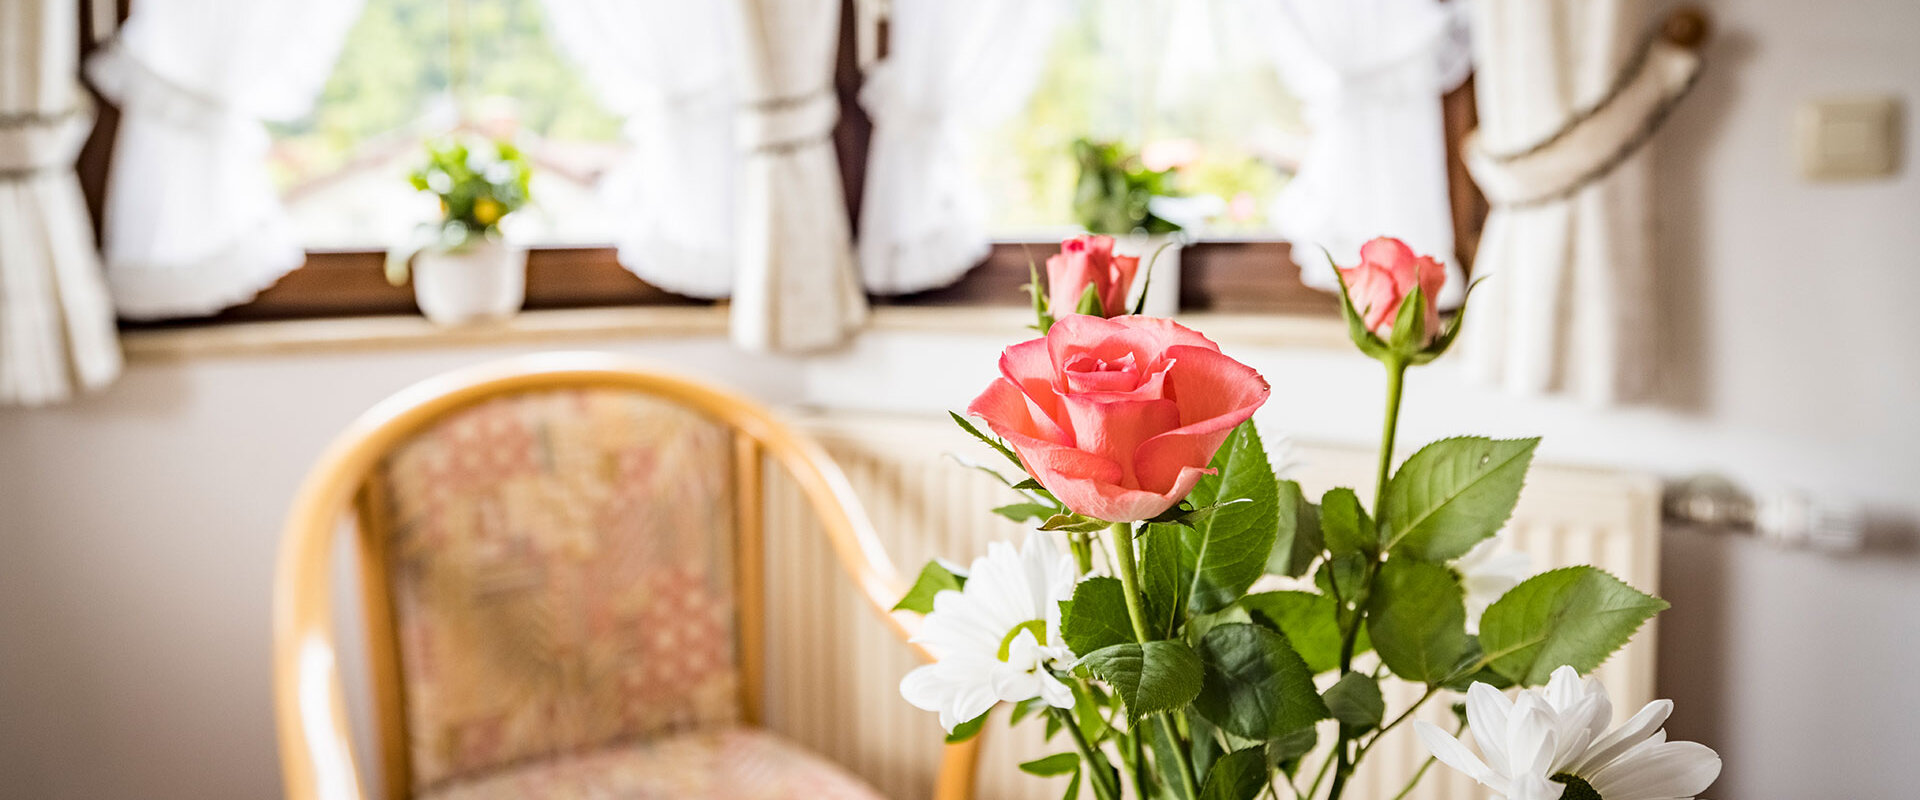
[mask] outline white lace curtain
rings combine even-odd
[[[1058,0],[978,0],[961,4],[946,0],[891,0],[888,56],[867,72],[859,100],[874,123],[861,215],[859,257],[866,288],[879,293],[906,293],[951,284],[988,253],[984,191],[970,163],[970,146],[978,133],[1009,118],[1025,104],[1038,79],[1064,5]]]
[[[1442,296],[1442,305],[1456,305],[1464,287],[1455,252],[1445,161],[1445,138],[1440,96],[1463,81],[1471,64],[1463,0],[1252,0],[1254,20],[1286,85],[1302,101],[1312,135],[1296,175],[1279,196],[1271,215],[1282,236],[1301,246],[1302,282],[1326,291],[1338,285],[1319,247],[1345,262],[1356,258],[1361,244],[1376,236],[1391,235],[1448,263],[1452,278]]]
[[[1644,37],[1652,21],[1640,0],[1475,0],[1476,88],[1480,127],[1467,144],[1467,164],[1492,205],[1475,262],[1475,273],[1489,278],[1476,292],[1462,344],[1472,371],[1485,380],[1525,394],[1570,394],[1594,405],[1631,401],[1646,394],[1653,367],[1654,325],[1650,162],[1642,146],[1697,76],[1701,61],[1691,50]]]
[[[601,195],[615,221],[620,263],[651,284],[682,294],[705,298],[725,297],[732,291],[735,252],[733,232],[737,151],[733,138],[735,80],[738,58],[733,5],[724,2],[671,0],[543,0],[555,43],[577,63],[607,109],[626,118],[625,135],[631,146],[628,157],[602,180]]]
[[[91,127],[92,114],[77,80],[78,8],[74,0],[0,0],[0,404],[39,405],[67,400],[79,390],[103,386],[118,375],[122,365],[113,312],[106,291],[86,209],[72,164]]]
[[[346,32],[359,13],[359,0],[138,0],[118,37],[88,64],[97,87],[122,110],[102,222],[108,281],[121,316],[140,318],[207,314],[246,300],[304,262],[304,252],[287,219],[267,170],[268,137],[261,121],[292,119],[307,111],[328,76]]]
[[[740,177],[735,219],[738,244],[730,321],[734,342],[751,350],[803,351],[835,346],[866,321],[867,305],[855,266],[840,171],[830,137],[838,117],[838,101],[832,85],[839,34],[840,0],[734,0],[739,18],[739,113],[736,124]]]

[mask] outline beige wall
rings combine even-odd
[[[1709,2],[1722,31],[1698,94],[1674,119],[1659,157],[1667,401],[1658,407],[1608,412],[1484,393],[1439,366],[1412,382],[1409,438],[1459,431],[1547,435],[1542,458],[1681,474],[1713,468],[1761,488],[1796,487],[1871,504],[1885,546],[1850,558],[1781,551],[1747,539],[1690,531],[1669,532],[1664,592],[1675,604],[1662,626],[1662,689],[1681,703],[1672,731],[1721,748],[1729,768],[1713,795],[1744,800],[1905,797],[1920,699],[1920,560],[1912,540],[1920,480],[1920,316],[1909,311],[1920,288],[1920,171],[1868,185],[1807,186],[1793,176],[1790,133],[1794,102],[1828,92],[1882,91],[1901,95],[1909,106],[1908,154],[1920,152],[1911,110],[1920,100],[1920,4],[1907,0]],[[297,480],[331,434],[378,398],[431,373],[511,352],[490,348],[135,363],[121,384],[68,408],[0,414],[0,798],[242,799],[278,793],[267,692],[267,603],[276,526]],[[990,373],[997,338],[896,333],[870,335],[847,354],[791,362],[739,355],[717,340],[608,342],[596,346],[646,354],[779,402],[913,411],[959,407]],[[1340,352],[1248,349],[1239,353],[1275,378],[1277,393],[1261,422],[1317,441],[1364,442],[1374,435],[1378,378],[1370,364]]]

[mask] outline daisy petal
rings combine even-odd
[[[1493,769],[1502,774],[1508,774],[1507,739],[1508,720],[1513,711],[1513,702],[1499,691],[1488,684],[1477,682],[1470,686],[1466,702],[1469,727],[1482,752]]]
[[[1437,726],[1422,720],[1415,720],[1414,725],[1416,733],[1433,756],[1441,762],[1463,773],[1484,785],[1500,790],[1506,787],[1495,786],[1495,781],[1501,781],[1500,777],[1456,738],[1446,733]]]
[[[1672,701],[1663,699],[1649,703],[1626,722],[1593,742],[1583,757],[1573,764],[1567,768],[1579,775],[1596,772],[1658,731],[1671,714],[1673,707]]]
[[[1606,800],[1691,800],[1711,785],[1721,772],[1722,761],[1712,749],[1694,742],[1664,742],[1635,748],[1616,761],[1602,768],[1587,780]]]

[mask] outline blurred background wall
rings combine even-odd
[[[1637,410],[1594,412],[1572,404],[1515,399],[1469,386],[1443,364],[1412,379],[1408,441],[1461,432],[1545,436],[1542,460],[1637,469],[1672,476],[1719,470],[1759,491],[1790,487],[1869,508],[1869,549],[1843,557],[1788,550],[1712,531],[1669,530],[1661,593],[1675,604],[1660,624],[1662,692],[1680,703],[1671,733],[1719,748],[1728,765],[1712,796],[1739,798],[1894,798],[1908,795],[1920,668],[1920,416],[1920,313],[1920,171],[1873,184],[1804,184],[1792,167],[1792,113],[1802,99],[1866,91],[1901,95],[1909,111],[1906,153],[1920,152],[1911,110],[1920,102],[1920,5],[1907,0],[1807,3],[1799,0],[1707,2],[1719,28],[1704,81],[1664,134],[1658,149],[1663,401]],[[335,432],[377,400],[432,373],[536,347],[439,348],[134,361],[123,381],[97,396],[54,410],[0,409],[0,798],[267,798],[279,792],[268,688],[269,597],[278,526],[297,482]],[[958,409],[983,384],[1007,335],[870,332],[847,352],[797,361],[742,355],[717,337],[567,344],[639,353],[778,403],[898,411]],[[1368,443],[1377,433],[1379,375],[1372,362],[1335,350],[1234,348],[1277,385],[1262,425],[1311,441]]]

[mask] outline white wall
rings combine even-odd
[[[1615,465],[1671,474],[1717,469],[1759,488],[1797,487],[1870,504],[1877,522],[1875,550],[1846,558],[1785,551],[1715,532],[1670,531],[1663,592],[1676,606],[1662,621],[1662,689],[1681,705],[1672,733],[1719,747],[1729,765],[1713,796],[1740,800],[1907,797],[1920,695],[1920,561],[1912,522],[1920,512],[1920,353],[1920,314],[1911,313],[1920,285],[1920,170],[1874,184],[1815,186],[1798,181],[1791,162],[1791,111],[1805,96],[1862,91],[1896,93],[1909,105],[1908,154],[1920,153],[1911,111],[1920,101],[1920,4],[1907,0],[1709,2],[1719,29],[1704,82],[1664,135],[1659,159],[1666,401],[1655,407],[1609,412],[1505,397],[1466,386],[1442,364],[1414,378],[1405,435],[1412,441],[1454,432],[1546,436],[1542,459]],[[296,482],[332,433],[376,400],[430,373],[509,352],[467,349],[136,363],[117,387],[64,409],[0,412],[0,416],[0,798],[260,798],[278,793],[267,685],[268,592],[276,530]],[[933,410],[960,406],[990,373],[999,338],[896,333],[870,336],[847,353],[794,363],[740,355],[712,340],[611,343],[739,386],[768,400],[860,408]],[[1363,443],[1376,434],[1379,379],[1369,361],[1324,351],[1241,351],[1279,390],[1261,422],[1308,439]]]

